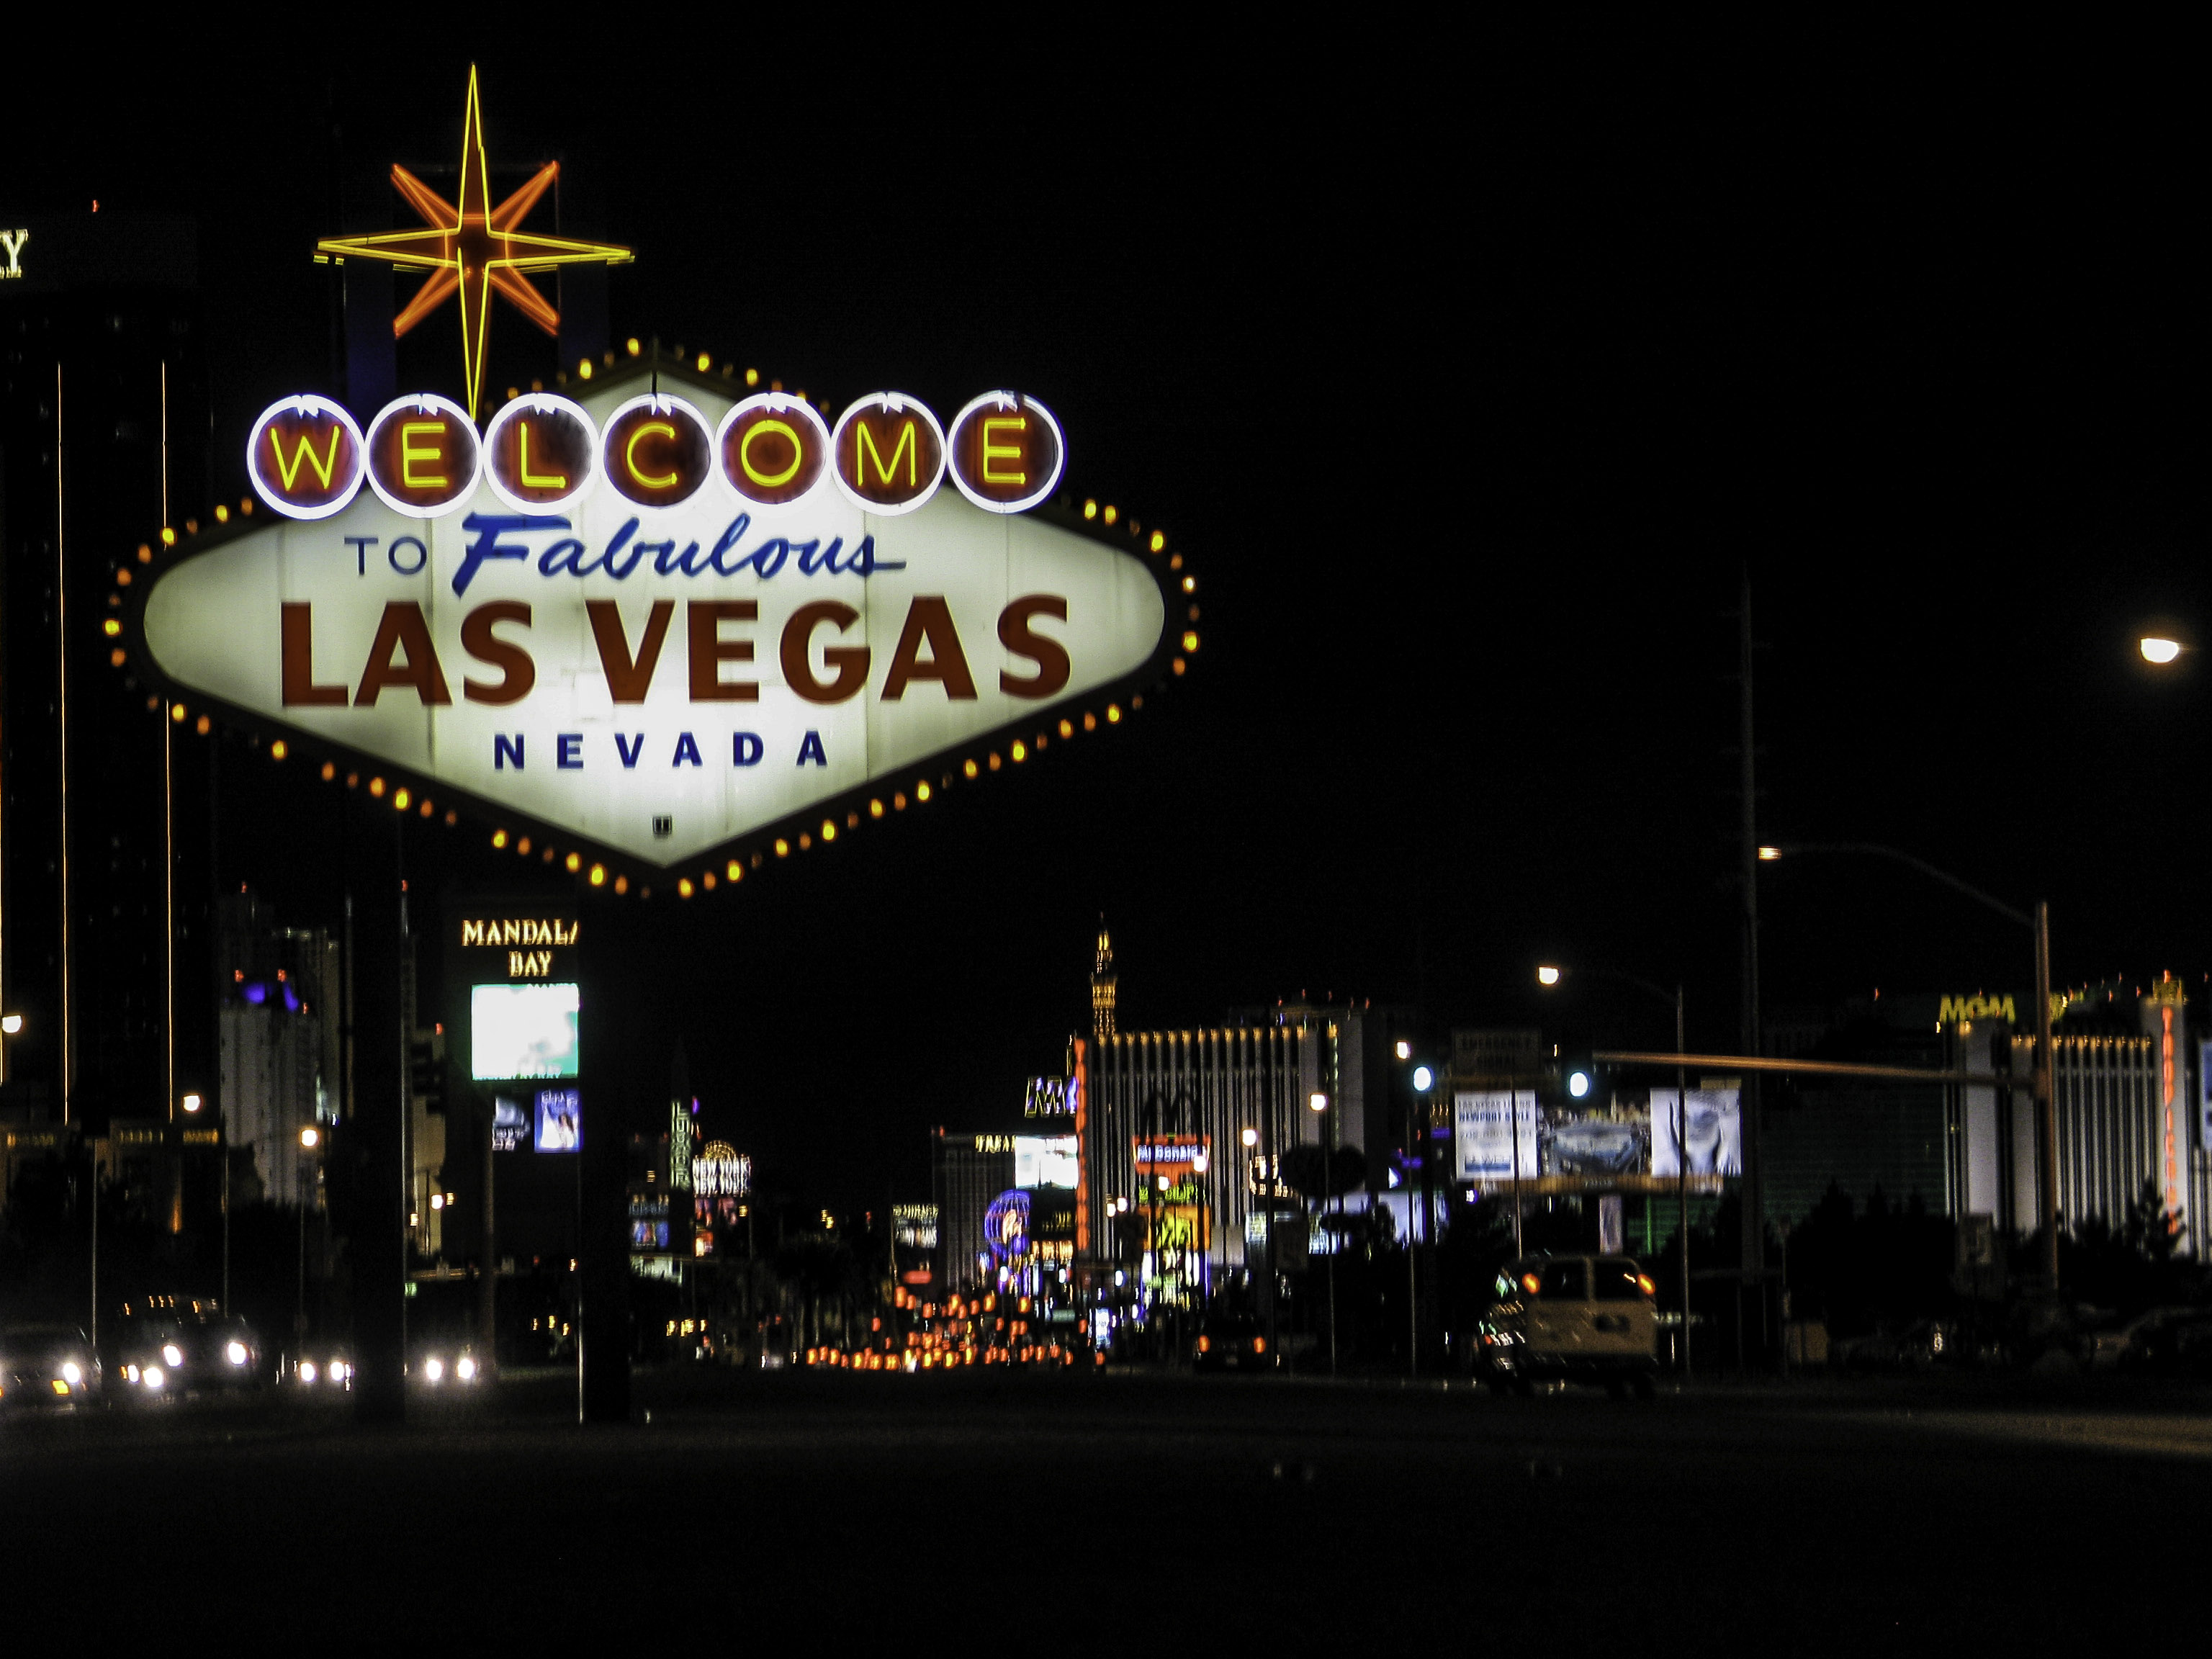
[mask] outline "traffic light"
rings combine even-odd
[[[441,1115],[446,1108],[446,1069],[445,1039],[441,1031],[417,1036],[410,1039],[408,1068],[410,1097],[424,1099],[427,1111]]]

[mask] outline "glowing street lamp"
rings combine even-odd
[[[16,1012],[0,1015],[0,1033],[8,1036],[20,1035],[24,1026],[24,1018],[22,1014]]]
[[[2151,665],[2162,666],[2171,665],[2178,659],[2184,648],[2180,642],[2171,638],[2157,636],[2144,636],[2139,641],[2139,649],[2143,659]]]
[[[1240,1133],[1240,1142],[1248,1149],[1256,1147],[1260,1135],[1256,1128],[1246,1127]]]
[[[319,1144],[319,1137],[318,1129],[311,1126],[301,1128],[299,1137],[300,1145],[306,1149],[313,1149]]]
[[[1539,984],[1547,988],[1554,987],[1559,984],[1562,976],[1562,970],[1555,965],[1541,965],[1536,969]]]
[[[196,1114],[201,1109],[204,1103],[203,1096],[197,1092],[187,1092],[181,1097],[180,1106],[186,1114]]]

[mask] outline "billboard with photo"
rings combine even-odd
[[[575,1152],[580,1150],[580,1091],[574,1089],[538,1090],[535,1097],[535,1129],[534,1149],[539,1152]]]
[[[1686,1138],[1687,1144],[1687,1172],[1693,1176],[1738,1176],[1742,1173],[1741,1126],[1739,1088],[1730,1086],[1689,1090]],[[1656,1176],[1676,1176],[1683,1171],[1683,1162],[1677,1139],[1677,1091],[1654,1087],[1650,1095],[1650,1172]]]
[[[525,1100],[507,1095],[500,1095],[494,1097],[493,1149],[496,1152],[512,1152],[523,1148],[532,1133],[532,1110]]]
[[[1078,1139],[1071,1134],[1063,1136],[1014,1136],[1013,1142],[1015,1158],[1015,1187],[1029,1190],[1044,1187],[1073,1189],[1078,1183]]]
[[[471,1077],[475,1081],[574,1078],[580,1074],[579,1032],[580,988],[574,982],[477,984],[471,988]]]

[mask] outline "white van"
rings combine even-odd
[[[1650,1397],[1658,1368],[1655,1283],[1632,1258],[1607,1255],[1536,1255],[1511,1262],[1498,1275],[1494,1300],[1477,1327],[1477,1371],[1495,1392],[1528,1392],[1534,1382],[1555,1380],[1604,1385],[1617,1398],[1633,1389],[1640,1397]]]

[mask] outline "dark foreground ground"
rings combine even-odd
[[[1586,1395],[1499,1401],[1469,1391],[1161,1376],[779,1374],[640,1377],[637,1426],[580,1431],[560,1378],[524,1380],[469,1405],[422,1401],[405,1429],[356,1430],[345,1407],[259,1399],[0,1422],[0,1553],[17,1635],[51,1620],[75,1651],[116,1637],[152,1653],[228,1630],[228,1651],[338,1652],[396,1639],[408,1653],[510,1651],[612,1639],[627,1651],[720,1650],[763,1641],[812,1651],[1362,1650],[1415,1635],[1440,1638],[1431,1651],[1473,1651],[1528,1634],[1555,1650],[1976,1650],[2008,1638],[2027,1651],[2124,1649],[2196,1625],[2212,1536],[2212,1395],[1936,1382],[1712,1389],[1633,1406]]]

